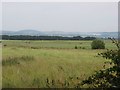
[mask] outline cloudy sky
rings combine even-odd
[[[13,31],[23,30],[28,29],[32,29],[42,31],[59,31],[74,32],[72,31],[79,32],[101,32],[105,31],[107,32],[118,31],[118,10],[117,1],[116,3],[114,2],[6,2],[2,3],[2,30]]]

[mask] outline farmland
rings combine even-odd
[[[80,82],[88,77],[96,71],[102,69],[103,69],[104,62],[107,60],[101,57],[97,54],[106,50],[92,50],[91,47],[91,43],[92,41],[83,40],[77,41],[79,40],[50,40],[52,41],[46,40],[6,40],[2,41],[2,42],[2,64],[3,62],[2,71],[2,87],[5,88],[13,87],[14,88],[27,88],[29,87],[34,88],[38,88],[61,87],[76,87]],[[116,48],[109,39],[104,41],[107,49],[114,49]],[[79,86],[82,87],[88,87],[86,86]],[[106,68],[110,66],[108,64]],[[77,47],[76,49],[74,48]]]

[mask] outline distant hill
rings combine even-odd
[[[21,30],[19,31],[2,31],[2,35],[33,35],[31,36],[38,35],[43,35],[45,33],[35,30]]]
[[[2,31],[2,35],[24,35],[39,36],[63,36],[67,37],[78,36],[86,37],[87,36],[95,37],[106,38],[111,37],[118,38],[118,32],[70,32],[56,31],[47,31],[49,32],[44,31],[46,32],[34,30],[21,30],[19,31]]]

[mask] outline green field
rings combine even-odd
[[[2,87],[4,88],[13,87],[18,88],[39,87],[41,88],[46,87],[76,87],[80,82],[88,77],[94,73],[98,70],[103,69],[104,62],[107,60],[101,57],[97,54],[106,50],[92,50],[91,47],[91,43],[92,41],[66,41],[59,40],[45,41],[41,41],[35,40],[37,41],[21,40],[4,40],[6,41],[2,41],[2,64],[3,62],[2,71]],[[106,48],[110,49],[114,49],[116,48],[112,43],[110,40],[105,40]],[[75,49],[75,46],[77,46],[77,49]],[[110,66],[108,64],[106,68]],[[88,87],[86,86],[81,86],[84,87]]]

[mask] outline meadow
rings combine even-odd
[[[74,41],[70,40],[50,40],[52,41],[44,40],[3,40],[2,43],[2,87],[5,88],[58,88],[65,87],[63,88],[72,87],[89,87],[87,86],[80,86],[81,81],[93,74],[98,70],[103,69],[104,62],[107,61],[107,60],[99,56],[98,55],[98,54],[106,50],[101,49],[97,50],[92,50],[91,47],[91,43],[92,41],[79,40]],[[116,48],[112,43],[110,40],[104,40],[107,49],[114,49]],[[108,64],[105,68],[110,67]]]

